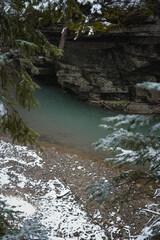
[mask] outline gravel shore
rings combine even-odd
[[[88,185],[106,181],[110,179],[120,171],[116,170],[112,170],[110,166],[97,158],[93,158],[90,156],[80,156],[70,151],[46,142],[40,142],[45,150],[44,154],[36,153],[40,160],[34,159],[33,154],[27,155],[28,148],[23,154],[19,148],[14,148],[5,153],[1,150],[1,159],[10,159],[6,161],[1,161],[1,169],[6,177],[6,183],[2,184],[1,193],[4,196],[20,197],[28,201],[29,204],[37,205],[38,201],[49,193],[49,187],[51,183],[54,185],[54,189],[56,196],[56,204],[62,203],[61,210],[63,214],[63,205],[70,204],[71,201],[80,206],[81,211],[85,212],[86,220],[90,222],[93,232],[100,231],[102,235],[95,235],[91,233],[84,238],[80,230],[75,230],[72,236],[67,235],[67,227],[60,227],[55,229],[55,237],[62,237],[62,239],[91,239],[95,240],[104,239],[115,239],[113,240],[124,239],[129,240],[131,235],[139,234],[144,227],[149,218],[148,214],[140,214],[140,209],[153,204],[153,198],[155,190],[157,186],[152,184],[147,185],[142,187],[141,183],[136,183],[132,188],[132,192],[127,202],[124,203],[116,202],[112,205],[103,203],[99,205],[95,200],[88,202],[87,194],[84,190]],[[2,136],[1,137],[2,142],[10,142],[9,138]],[[129,187],[126,185],[122,187],[122,191]],[[99,230],[94,230],[93,226],[99,227]],[[38,165],[37,160],[41,162],[42,166]],[[70,209],[71,215],[74,215],[72,211],[74,209]],[[70,216],[69,212],[66,218]],[[10,148],[6,144],[6,148]],[[25,161],[28,165],[24,165]],[[49,238],[53,240],[57,238]]]

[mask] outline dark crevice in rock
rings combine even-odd
[[[47,74],[42,74],[44,75],[38,75],[34,76],[34,78],[36,81],[45,85],[58,87],[62,88],[61,87],[58,83],[57,81],[57,77],[56,74],[49,74],[51,75]]]
[[[126,93],[106,93],[108,94],[104,93],[102,94],[100,94],[101,99],[104,100],[119,100],[117,101],[122,100],[130,100],[130,96],[129,93],[124,94]]]

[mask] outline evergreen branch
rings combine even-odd
[[[160,216],[160,213],[147,209],[143,209],[140,211],[144,212],[142,211],[146,212],[156,215]]]

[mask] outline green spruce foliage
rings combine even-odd
[[[121,173],[110,180],[88,186],[86,189],[88,192],[89,200],[95,199],[100,203],[105,202],[108,204],[112,204],[116,202],[121,203],[127,202],[129,198],[133,200],[136,195],[134,192],[134,186],[139,183],[144,186],[150,182],[159,183],[160,181],[160,131],[159,114],[149,116],[137,115],[123,115],[121,114],[114,117],[108,117],[103,119],[104,123],[99,126],[102,127],[106,130],[106,138],[99,139],[94,145],[96,150],[102,149],[104,151],[112,153],[113,157],[107,157],[104,161],[112,164],[113,168],[121,169]],[[145,229],[142,231],[143,239],[159,239],[160,235],[159,231],[160,227],[160,213],[159,211],[160,203],[156,205],[157,211],[143,210],[152,214],[151,223],[147,228],[147,234]],[[141,84],[137,84],[139,88],[152,89],[160,91],[160,83],[145,82]],[[158,188],[154,197],[155,199],[160,197],[159,190]]]
[[[5,240],[30,240],[37,239],[46,240],[48,239],[47,234],[47,233],[43,228],[43,227],[40,223],[40,218],[33,219],[29,219],[25,220],[21,226],[18,226],[18,221],[19,214],[22,212],[15,211],[8,207],[6,203],[4,201],[0,200],[0,239]]]
[[[98,140],[94,145],[96,150],[102,149],[104,151],[108,152],[112,152],[113,157],[107,157],[104,161],[108,163],[112,163],[113,168],[122,168],[121,173],[109,181],[94,185],[88,187],[88,191],[90,188],[90,198],[96,198],[100,202],[106,201],[110,193],[111,188],[116,189],[121,184],[121,180],[125,185],[125,182],[131,181],[139,181],[140,179],[144,179],[148,181],[154,181],[156,182],[160,180],[160,130],[159,115],[146,116],[134,115],[118,115],[114,117],[109,117],[102,120],[106,123],[99,125],[106,130],[107,137]]]
[[[0,238],[7,232],[5,231],[10,231],[11,228],[12,230],[11,224],[9,222],[9,218],[10,220],[10,221],[14,219],[14,211],[10,209],[6,206],[5,202],[0,200]]]
[[[32,80],[31,74],[37,72],[37,68],[33,65],[32,58],[38,54],[42,54],[48,57],[52,54],[61,54],[61,51],[51,44],[37,27],[40,21],[41,15],[39,11],[36,11],[33,7],[35,3],[31,4],[31,1],[26,1],[22,0],[16,1],[1,1],[0,8],[0,101],[4,104],[5,112],[1,120],[1,131],[10,133],[13,140],[24,144],[29,143],[33,146],[41,147],[37,141],[38,134],[27,126],[17,110],[17,107],[20,106],[28,110],[38,107],[39,105],[34,96],[35,89],[40,87]]]

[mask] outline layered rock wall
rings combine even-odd
[[[118,32],[107,33],[102,36],[85,37],[74,40],[71,37],[66,40],[64,51],[64,55],[59,59],[54,59],[53,64],[56,71],[56,80],[64,89],[72,92],[81,98],[91,102],[99,104],[107,108],[123,110],[130,112],[141,113],[152,112],[160,101],[160,93],[155,92],[156,100],[154,98],[154,94],[149,91],[143,91],[136,88],[136,83],[140,83],[145,81],[154,82],[160,82],[160,20],[148,24],[117,31]],[[56,38],[53,31],[46,31],[46,34],[52,43],[56,43]]]

